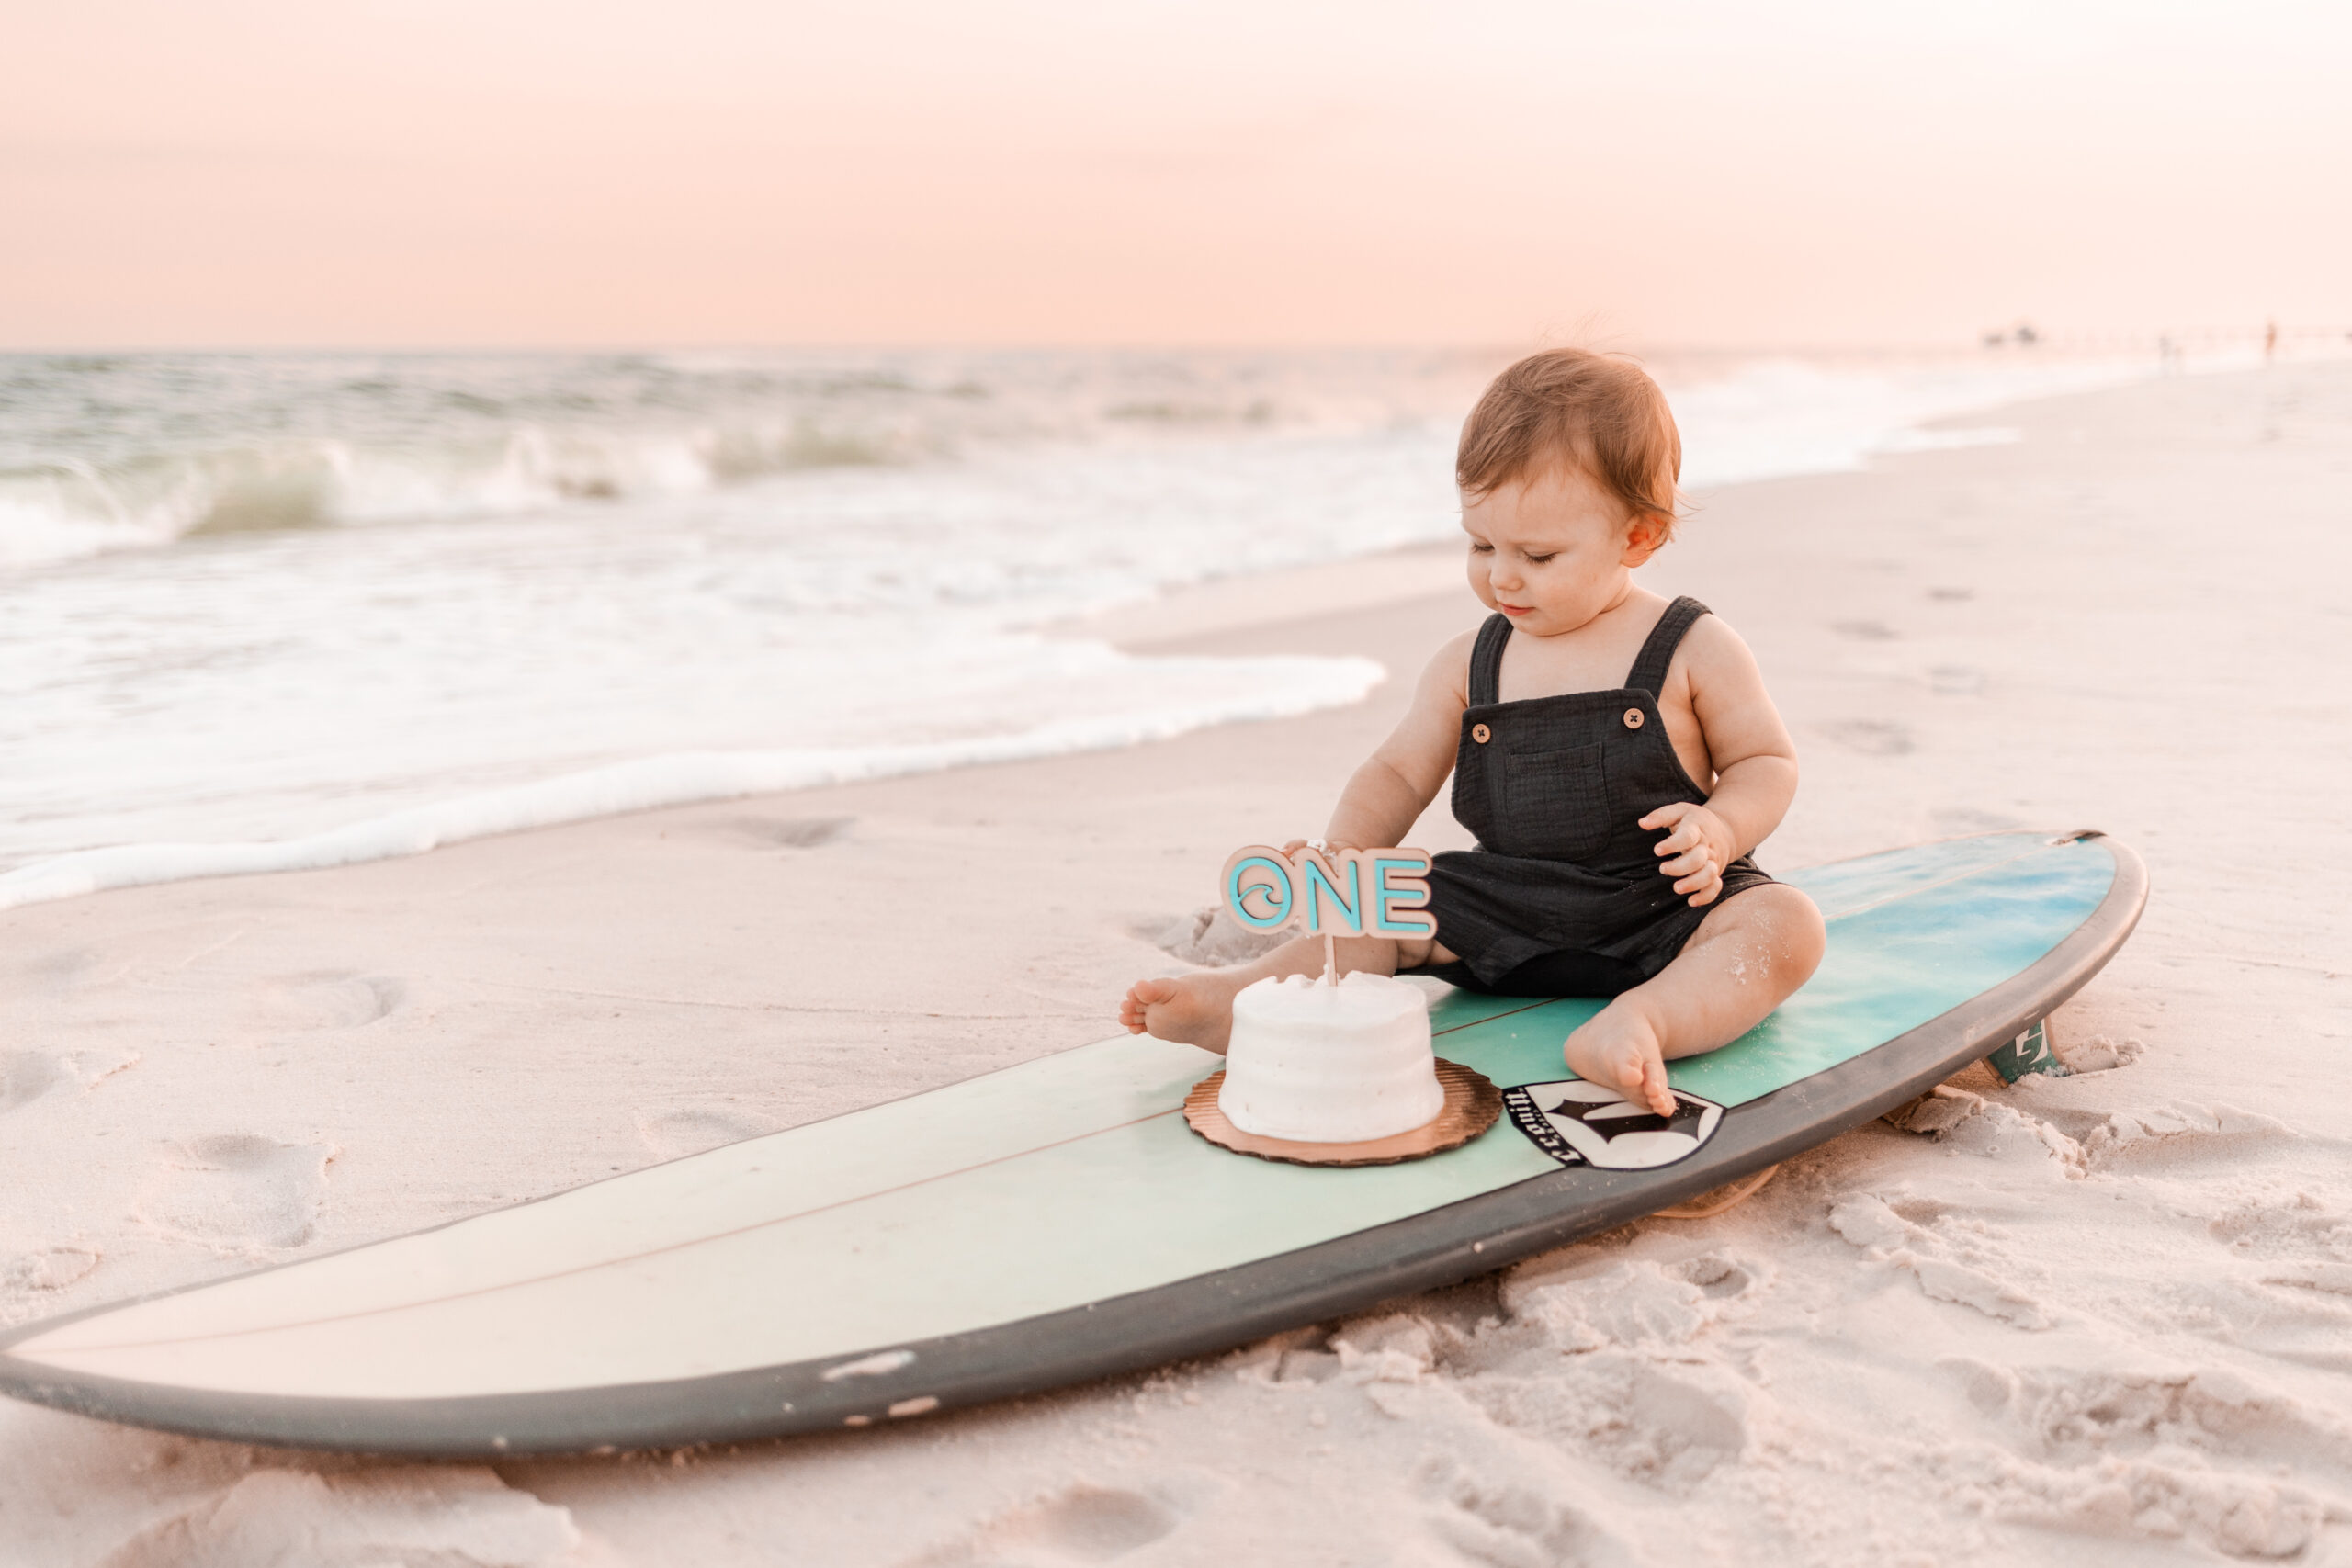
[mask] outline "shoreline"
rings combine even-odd
[[[344,722],[350,705],[331,694],[390,669],[315,648],[334,678],[280,680],[278,727],[314,737],[305,745],[256,741],[256,712],[215,682],[197,681],[181,720],[211,733],[217,749],[172,765],[147,788],[92,794],[75,782],[175,748],[167,721],[71,630],[104,604],[63,605],[49,634],[119,718],[94,729],[73,701],[35,682],[33,734],[56,733],[28,757],[6,867],[0,870],[0,908],[159,881],[348,864],[481,836],[640,809],[986,761],[1129,743],[1209,723],[1248,721],[1358,699],[1369,671],[1292,663],[1243,670],[1121,661],[1224,652],[1208,634],[1384,603],[1453,586],[1443,543],[1198,581],[1070,620],[1002,629],[966,649],[987,669],[967,694],[989,712],[926,706],[895,665],[877,693],[913,744],[893,746],[884,720],[831,701],[793,699],[828,645],[715,664],[692,649],[664,646],[645,656],[730,715],[726,724],[662,725],[624,701],[605,715],[591,683],[531,676],[499,697],[436,663],[432,638],[397,633],[381,656],[415,660],[418,691],[367,726]],[[1975,401],[2019,378],[1987,360],[1960,356],[1936,379],[1824,387],[1816,366],[1747,360],[1731,378],[1682,389],[1707,471],[1851,471],[1866,458],[2013,438],[1996,405]],[[2044,363],[2030,377],[2053,389],[2145,380],[2152,371],[2096,359]],[[1401,474],[1353,474],[1359,524],[1395,538],[1399,520],[1371,499],[1394,491]],[[226,600],[172,657],[199,668],[239,656],[211,642],[238,615]],[[356,536],[308,545],[342,564],[303,570],[360,571],[368,542]],[[481,728],[501,701],[531,739],[512,750]],[[386,603],[355,599],[342,612],[360,621],[403,615],[397,592]],[[524,714],[571,711],[560,739],[537,733]],[[317,643],[322,628],[300,618],[283,630],[291,649]],[[526,671],[552,658],[530,635],[514,652]],[[415,729],[415,741],[385,750],[383,723]],[[1778,420],[1757,423],[1756,404],[1794,398]],[[711,605],[732,636],[752,630],[727,618],[744,607]],[[277,587],[305,600],[299,570]],[[266,687],[273,666],[266,660],[250,672]],[[611,527],[582,513],[579,528]],[[417,704],[437,685],[440,707]]]
[[[748,748],[661,753],[430,802],[285,840],[130,842],[38,856],[0,872],[0,911],[111,891],[187,881],[324,870],[425,853],[481,838],[562,827],[612,817],[1149,744],[1204,728],[1275,721],[1358,703],[1394,673],[1358,655],[1270,655],[1265,666],[1295,671],[1293,682],[1262,702],[1208,712],[1159,711],[905,747]],[[1334,615],[1441,595],[1460,585],[1459,548],[1450,546],[1409,546],[1317,566],[1283,569],[1186,585],[1147,600],[1035,627],[1034,635],[1056,640],[1092,640],[1127,655],[1192,657],[1225,655],[1227,638],[1297,619]]]
[[[1706,600],[1754,646],[1805,761],[1796,810],[1761,854],[1774,867],[1997,827],[2104,828],[2148,861],[2155,894],[2132,943],[2056,1021],[2077,1076],[1999,1091],[1973,1078],[1936,1134],[1873,1124],[1794,1160],[1748,1204],[1706,1222],[1653,1221],[1372,1317],[1136,1378],[888,1429],[681,1458],[401,1468],[461,1542],[523,1516],[586,1535],[533,1563],[753,1562],[776,1540],[808,1562],[984,1561],[1025,1519],[1108,1498],[1159,1531],[1133,1561],[1442,1557],[1453,1537],[1510,1541],[1462,1497],[1498,1496],[1629,1561],[1665,1561],[1691,1542],[1789,1556],[1914,1552],[1986,1565],[2070,1551],[2120,1563],[2193,1545],[2241,1551],[2228,1519],[2258,1520],[2266,1550],[2340,1551],[2352,1537],[2326,1510],[2344,1484],[2324,1442],[2352,1381],[2333,1360],[2352,1111],[2337,1090],[2347,916],[2310,894],[2278,843],[2326,862],[2352,851],[2352,834],[2310,784],[2352,762],[2352,716],[2324,682],[2349,637],[2337,503],[2352,460],[2352,367],[2282,365],[2274,372],[2178,378],[2004,409],[2021,441],[1890,457],[1868,472],[1764,480],[1712,493],[1644,582]],[[1229,585],[1125,631],[1140,647],[1375,660],[1391,673],[1358,705],[1112,750],[638,812],[330,870],[152,886],[0,913],[0,969],[20,1043],[0,1055],[0,1325],[393,1234],[1102,1039],[1125,983],[1175,961],[1152,937],[1206,903],[1230,845],[1317,826],[1346,773],[1394,718],[1427,651],[1481,614],[1463,592],[1384,597],[1435,558],[1373,571],[1351,604],[1272,622],[1245,617],[1267,591]],[[252,1476],[310,1477],[365,1522],[367,1461],[243,1451],[0,1404],[0,1517],[26,1520],[42,1561],[94,1565],[148,1529],[191,1532]],[[2044,1432],[2038,1409],[2090,1410],[2103,1399],[2174,1413]],[[2211,524],[2263,501],[2265,550],[2217,554]],[[1433,850],[1462,841],[1441,797],[1412,837]]]

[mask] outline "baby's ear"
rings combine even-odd
[[[1653,513],[1638,513],[1628,522],[1624,550],[1620,562],[1630,568],[1642,566],[1668,541],[1671,531],[1671,521]]]

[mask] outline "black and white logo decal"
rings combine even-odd
[[[1713,1134],[1724,1112],[1721,1105],[1676,1090],[1674,1115],[1662,1116],[1610,1088],[1578,1079],[1520,1086],[1505,1090],[1504,1103],[1514,1122],[1537,1145],[1563,1164],[1585,1163],[1607,1170],[1642,1170],[1666,1167],[1692,1155]]]

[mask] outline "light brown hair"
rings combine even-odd
[[[1457,483],[1474,498],[1510,482],[1529,480],[1556,462],[1579,469],[1625,504],[1629,518],[1656,516],[1669,539],[1675,524],[1681,451],[1679,436],[1666,399],[1655,382],[1632,360],[1562,347],[1532,355],[1506,368],[1486,389],[1463,427],[1457,455]]]

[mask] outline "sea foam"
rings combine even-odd
[[[0,875],[0,909],[111,889],[192,878],[316,869],[415,854],[466,840],[662,807],[849,783],[967,766],[1010,762],[1164,739],[1215,724],[1284,717],[1358,701],[1386,676],[1379,663],[1361,658],[1259,660],[1269,679],[1254,697],[1216,705],[1045,724],[1019,733],[899,746],[689,752],[649,757],[396,811],[327,830],[277,841],[133,843],[81,851],[33,862]]]

